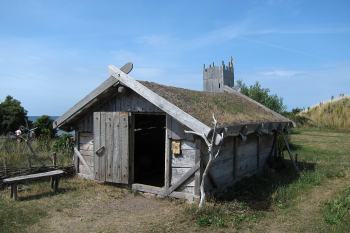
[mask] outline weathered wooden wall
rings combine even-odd
[[[94,145],[95,151],[103,148],[103,152],[99,156],[95,155],[94,158],[94,175],[96,180],[103,181],[128,184],[129,180],[129,140],[128,119],[129,117],[127,112],[94,112]]]
[[[250,176],[262,170],[271,150],[273,142],[273,136],[267,135],[261,135],[260,138],[254,134],[250,134],[244,142],[240,137],[226,137],[219,156],[219,157],[214,161],[210,170],[207,185],[209,190],[213,190],[217,189],[219,190],[232,185],[237,181],[247,176]],[[203,163],[206,164],[208,159],[206,148],[202,146],[201,151],[204,159]]]
[[[94,135],[93,128],[93,112],[136,112],[157,113],[162,111],[139,95],[129,90],[123,93],[117,93],[113,95],[108,99],[102,100],[93,107],[81,117],[77,120],[75,125],[75,129],[79,138],[77,138],[81,154],[84,156],[91,156],[87,158],[87,163],[91,165],[93,171],[93,166],[94,156],[93,139]],[[79,172],[85,177],[89,175],[87,168],[80,162],[79,165]]]
[[[185,173],[192,168],[199,159],[200,153],[199,142],[194,140],[194,138],[190,135],[185,134],[184,130],[189,130],[172,117],[167,116],[167,136],[169,141],[170,147],[170,177],[170,184],[172,185],[176,183],[181,177]],[[193,175],[182,185],[175,191],[185,192],[198,195],[198,189],[196,192],[195,188],[197,183],[195,179],[196,175]],[[171,149],[171,145],[173,141],[180,142],[181,148],[181,154],[175,156]]]
[[[238,180],[242,178],[256,173],[262,169],[270,153],[273,142],[273,136],[263,135],[259,137],[254,134],[250,134],[244,142],[240,137],[226,137],[219,158],[215,160],[209,174],[208,188],[214,190],[218,190],[234,184]],[[167,129],[166,134],[166,164],[169,166],[164,169],[169,172],[165,174],[165,186],[168,187],[176,183],[182,176],[199,162],[202,167],[182,185],[174,191],[198,195],[201,175],[208,158],[207,153],[207,149],[204,144],[198,139],[195,140],[193,136],[183,132],[189,128],[187,128],[169,115],[167,115],[166,125]],[[93,112],[133,112],[158,113],[162,111],[150,103],[137,94],[128,91],[122,94],[118,93],[108,99],[92,108],[89,112],[85,113],[77,122],[75,126],[79,136],[79,150],[93,170],[94,153],[93,142]],[[173,155],[171,148],[172,141],[180,142],[181,146],[181,155]],[[87,168],[80,163],[79,170],[81,174],[88,174]]]
[[[90,169],[80,161],[78,167],[79,165],[79,173],[83,175],[83,176],[87,178],[92,179],[94,178],[92,174],[89,172],[94,170],[94,162],[93,141],[93,133],[89,132],[80,132],[76,135],[78,135],[78,139],[77,141],[78,145],[78,149],[81,154],[86,162],[90,168]]]

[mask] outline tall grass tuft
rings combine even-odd
[[[329,201],[325,204],[324,211],[324,219],[326,223],[332,225],[336,225],[341,223],[345,221],[349,224],[350,216],[350,188],[347,188],[346,190],[342,192],[339,196],[334,199]]]
[[[67,166],[72,164],[73,145],[68,136],[62,136],[57,138],[52,139],[48,137],[40,137],[35,139],[30,142],[31,147],[33,148],[34,156],[27,144],[22,140],[13,139],[6,137],[0,137],[0,170],[11,167],[22,168],[27,167],[31,164],[32,167],[48,166],[52,165],[52,161],[53,153],[56,153],[57,157],[57,166]]]
[[[345,97],[336,100],[330,101],[324,104],[320,103],[320,104],[305,111],[300,113],[300,115],[305,117],[311,120],[311,124],[318,127],[323,127],[337,129],[350,129],[350,97]]]

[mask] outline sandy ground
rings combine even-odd
[[[38,223],[32,226],[29,230],[29,232],[60,232],[64,233],[85,232],[144,232],[145,229],[150,229],[150,225],[171,218],[173,215],[173,211],[176,210],[176,202],[140,195],[135,195],[130,193],[120,199],[117,199],[113,202],[100,200],[97,198],[84,203],[78,207],[67,210],[57,211],[56,210],[50,211],[49,215]]]

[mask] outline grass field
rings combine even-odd
[[[173,200],[144,197],[118,187],[100,184],[75,178],[66,179],[62,181],[62,191],[56,195],[51,194],[48,183],[44,182],[25,186],[19,194],[20,199],[17,203],[9,199],[9,190],[0,190],[0,232],[44,232],[48,230],[52,232],[239,232],[350,232],[350,176],[350,133],[342,131],[311,129],[296,129],[291,137],[294,151],[298,154],[299,165],[301,170],[300,176],[296,174],[286,159],[283,164],[278,164],[275,168],[266,170],[264,174],[243,180],[217,200],[210,201],[204,211],[198,212],[196,206]]]

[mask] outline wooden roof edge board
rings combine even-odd
[[[122,83],[137,93],[150,102],[163,111],[176,119],[181,123],[187,127],[199,133],[203,133],[207,136],[212,129],[191,115],[185,112],[181,109],[164,98],[152,91],[136,80],[113,65],[109,65],[110,76],[113,76]]]
[[[292,126],[291,122],[267,122],[263,123],[253,123],[237,125],[233,125],[224,127],[220,127],[217,132],[220,132],[224,131],[224,135],[227,136],[238,136],[241,134],[245,136],[253,133],[264,134],[269,134],[273,132],[274,131],[278,131],[282,130],[282,131]]]
[[[295,126],[296,128],[296,123],[293,121],[272,110],[258,102],[241,93],[226,85],[224,85],[224,91],[229,92],[227,93],[232,93],[236,94],[245,99],[255,104],[264,109],[264,110],[269,112],[275,116],[282,119],[287,122],[291,122],[294,128]]]
[[[82,99],[65,113],[53,122],[53,128],[57,128],[64,124],[69,120],[78,115],[82,110],[88,106],[91,106],[91,102],[98,96],[104,92],[109,88],[114,85],[118,82],[114,77],[109,77],[108,79],[104,81],[101,85],[96,88],[86,96]]]

